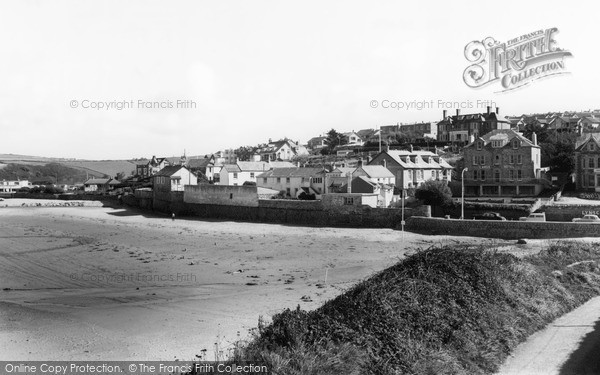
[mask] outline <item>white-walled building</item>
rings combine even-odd
[[[7,193],[12,193],[17,191],[21,188],[26,187],[31,187],[32,184],[27,180],[3,180],[1,181],[0,182],[0,192]]]
[[[322,168],[304,168],[297,167],[293,168],[276,168],[261,174],[257,179],[257,186],[272,189],[279,191],[285,191],[286,195],[291,197],[296,198],[303,192],[307,194],[313,194],[318,197],[325,193],[325,175],[326,171]]]

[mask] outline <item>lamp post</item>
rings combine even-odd
[[[465,171],[468,171],[468,168],[464,168],[461,173],[461,192],[462,196],[461,203],[461,215],[460,219],[463,220],[464,220],[464,175]]]

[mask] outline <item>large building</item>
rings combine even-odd
[[[24,187],[31,187],[32,184],[27,180],[3,180],[1,181],[0,182],[0,192],[7,193],[11,193],[16,192],[20,189]]]
[[[438,180],[451,181],[451,172],[453,167],[446,162],[443,158],[436,154],[429,151],[413,151],[411,147],[411,150],[391,150],[383,151],[371,160],[367,165],[381,165],[387,168],[395,177],[395,186],[402,189],[416,188],[424,182],[428,180]]]
[[[508,129],[509,130],[494,130],[482,136],[474,138],[471,143],[464,147],[464,165],[467,170],[464,174],[464,181],[465,195],[476,196],[535,196],[550,184],[544,175],[544,171],[541,167],[541,150],[537,142],[535,132],[531,141],[516,131]]]
[[[575,171],[576,177],[575,181],[577,190],[595,191],[600,192],[600,133],[586,133],[577,140],[575,150]]]
[[[443,119],[437,125],[438,129],[437,134],[437,140],[452,143],[461,146],[467,145],[471,136],[476,138],[492,131],[501,129],[506,130],[511,129],[511,122],[505,118],[499,116],[499,108],[497,107],[495,112],[491,112],[491,107],[487,106],[487,113],[479,113],[460,115],[460,109],[456,109],[456,115],[452,116],[447,116],[447,111],[443,110]]]

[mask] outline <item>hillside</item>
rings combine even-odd
[[[554,319],[600,293],[600,245],[587,243],[558,243],[550,246],[538,254],[522,259],[511,255],[483,249],[444,247],[419,252],[361,283],[314,311],[287,310],[275,316],[271,325],[264,327],[259,324],[259,333],[254,340],[234,353],[234,362],[245,360],[266,361],[274,373],[297,374],[492,374],[517,344]]]
[[[0,180],[15,180],[17,179],[30,181],[33,185],[38,185],[57,184],[55,183],[73,185],[79,183],[83,183],[87,177],[87,173],[79,169],[67,167],[59,163],[31,164],[26,164],[22,163],[16,163],[2,164],[3,168],[0,168]]]

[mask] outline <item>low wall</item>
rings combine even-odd
[[[435,235],[469,236],[489,238],[516,239],[522,238],[535,239],[558,238],[595,237],[600,237],[600,224],[589,224],[565,222],[531,222],[507,221],[461,220],[436,218],[412,217],[407,220],[405,229],[412,232],[424,234]]]
[[[231,206],[241,206],[258,207],[258,194],[256,186],[239,186],[217,185],[204,184],[202,185],[185,185],[184,201],[187,203],[206,204],[215,204]]]
[[[270,199],[266,200],[258,200],[258,207],[271,208],[285,209],[296,210],[323,210],[323,205],[321,201],[317,200],[310,201],[308,200]]]
[[[11,198],[26,199],[49,199],[71,201],[75,200],[78,201],[100,201],[108,203],[118,203],[118,196],[114,195],[98,195],[76,194],[54,194],[32,193],[14,193]]]

